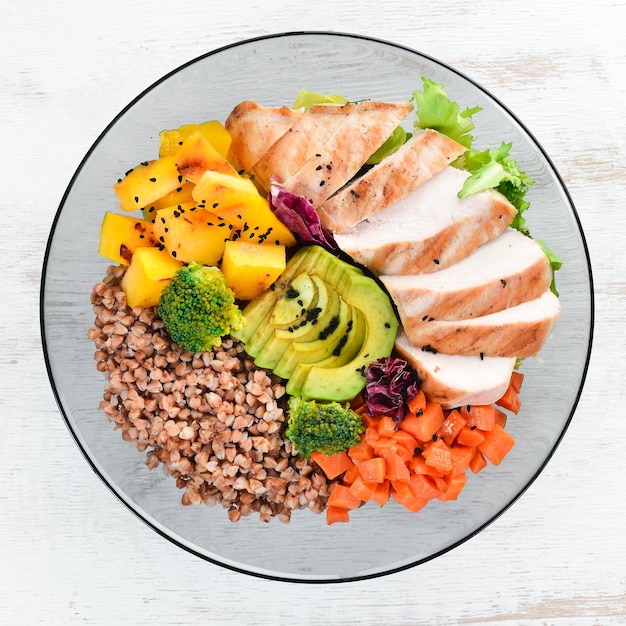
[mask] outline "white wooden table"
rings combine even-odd
[[[91,3],[68,0],[47,3],[23,0],[2,9],[0,47],[1,208],[0,259],[0,623],[5,624],[476,624],[626,624],[626,547],[624,333],[626,295],[624,242],[626,234],[626,48],[623,41],[625,2],[564,0],[505,3],[499,1],[319,0],[315,3],[239,0],[184,4],[153,1]],[[349,584],[297,585],[252,578],[206,563],[164,540],[126,510],[92,472],[72,440],[57,409],[46,376],[40,343],[38,315],[39,282],[45,242],[58,204],[78,163],[105,126],[134,96],[165,73],[203,53],[232,42],[269,33],[295,30],[335,30],[386,38],[424,52],[460,69],[496,95],[525,122],[552,158],[567,183],[588,238],[596,287],[595,345],[587,383],[574,420],[546,470],[519,501],[485,531],[453,551],[422,566],[383,578]]]

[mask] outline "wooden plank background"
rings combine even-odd
[[[610,625],[626,623],[626,550],[624,332],[626,297],[625,225],[626,169],[626,49],[623,38],[626,10],[623,0],[503,3],[499,1],[319,0],[313,3],[233,0],[177,5],[159,0],[93,2],[23,0],[1,9],[0,66],[1,223],[0,235],[0,624],[346,624],[363,625],[430,624]],[[587,236],[595,275],[596,321],[594,352],[586,386],[575,419],[548,467],[524,496],[489,528],[457,549],[418,568],[370,581],[322,586],[279,583],[248,577],[205,563],[165,541],[122,507],[86,464],[59,415],[45,374],[38,323],[39,279],[46,240],[58,204],[78,163],[105,126],[134,96],[165,73],[206,51],[246,38],[292,30],[334,30],[385,38],[424,52],[458,68],[490,90],[523,120],[547,151],[567,183]]]

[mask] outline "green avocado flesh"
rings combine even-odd
[[[318,246],[308,246],[297,251],[289,261],[285,270],[271,288],[247,305],[243,312],[245,326],[232,334],[244,343],[247,352],[258,367],[270,369],[278,376],[287,380],[286,392],[305,398],[330,401],[346,401],[356,396],[365,387],[365,369],[369,363],[391,354],[399,324],[388,296],[375,281],[356,267],[342,260]]]

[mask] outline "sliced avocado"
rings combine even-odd
[[[367,323],[366,337],[358,354],[346,364],[338,367],[323,367],[319,364],[309,366],[298,394],[305,398],[333,401],[343,401],[351,399],[361,392],[365,385],[365,372],[369,363],[383,357],[391,355],[398,327],[398,322],[388,296],[373,280],[363,276],[364,282],[355,277],[346,289],[347,295],[346,300],[365,315]]]
[[[252,301],[248,303],[243,312],[244,325],[242,329],[232,332],[233,337],[237,338],[245,344],[249,343],[251,339],[267,320],[277,300],[286,290],[290,282],[297,274],[302,263],[306,261],[307,265],[318,263],[324,251],[320,246],[312,246],[299,249],[288,262],[284,271],[268,290]]]
[[[335,288],[329,285],[317,275],[313,275],[308,277],[314,284],[318,296],[313,306],[309,306],[306,310],[302,310],[303,315],[288,328],[277,328],[276,335],[295,342],[308,341],[319,334],[319,329],[315,326],[326,323],[326,319],[336,315],[339,311],[341,299]]]
[[[309,372],[313,366],[327,369],[336,370],[354,359],[360,352],[366,337],[367,325],[365,315],[358,309],[351,307],[352,316],[341,336],[335,338],[332,352],[325,358],[316,363],[301,360],[294,369],[286,387],[287,394],[296,395],[301,395],[302,389]]]
[[[339,302],[339,308],[337,312],[332,314],[328,320],[326,316],[321,316],[315,328],[315,339],[307,341],[292,341],[282,354],[274,369],[274,373],[283,378],[290,379],[294,370],[300,363],[317,363],[331,356],[339,340],[346,331],[346,327],[351,322],[353,308],[344,301],[335,293]]]
[[[283,294],[277,300],[269,318],[269,324],[273,326],[287,328],[298,324],[303,317],[306,310],[315,307],[318,299],[318,282],[314,281],[311,275],[307,271],[302,271],[294,277]]]

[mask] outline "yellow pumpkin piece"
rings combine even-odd
[[[153,236],[152,222],[121,214],[106,212],[104,216],[101,228],[98,252],[107,259],[122,265],[129,265],[134,252],[141,247],[149,247],[158,245]]]
[[[192,195],[195,201],[225,216],[227,212],[237,212],[240,207],[257,202],[261,197],[254,184],[249,178],[228,175],[221,172],[211,171],[205,171],[192,191]]]
[[[131,262],[121,281],[121,286],[126,295],[128,305],[132,308],[157,306],[162,291],[176,272],[183,264],[173,258],[167,251],[155,247],[137,248],[133,256]]]
[[[182,180],[176,166],[176,158],[172,156],[168,156],[140,164],[126,174],[124,178],[113,185],[114,190],[120,202],[121,209],[128,212],[140,209],[154,202],[160,198],[173,191],[181,185]]]
[[[228,239],[233,227],[208,210],[196,207],[195,203],[185,203],[157,211],[153,230],[155,238],[159,241],[174,258],[185,263],[193,261],[210,265],[215,265],[221,258],[224,250],[225,240]]]
[[[236,207],[228,211],[227,215],[230,220],[234,216],[241,219],[237,225],[239,230],[233,234],[232,239],[240,238],[250,243],[256,243],[276,245],[283,245],[290,248],[296,244],[296,239],[289,229],[275,216],[265,198],[259,196],[253,201],[244,206]]]
[[[184,182],[173,191],[158,199],[146,207],[142,208],[143,218],[152,222],[154,222],[155,215],[158,210],[180,204],[193,201],[192,194],[194,183],[190,182]]]
[[[227,283],[239,300],[253,300],[270,287],[285,269],[286,265],[286,247],[281,245],[265,246],[239,240],[226,242],[222,262],[221,269]]]
[[[238,176],[238,174],[225,157],[221,156],[219,153],[200,131],[196,131],[185,140],[182,146],[176,154],[178,172],[186,180],[196,183],[207,170],[215,171],[232,176]]]
[[[228,158],[231,142],[230,135],[222,123],[217,120],[212,120],[198,124],[186,124],[175,130],[163,130],[160,134],[160,143],[159,156],[173,155],[177,153],[191,135],[198,131],[206,138],[223,158]]]

